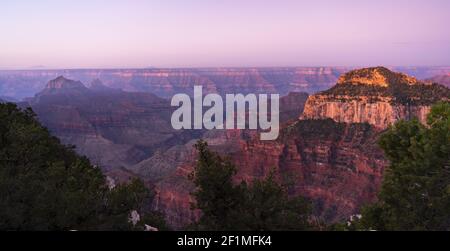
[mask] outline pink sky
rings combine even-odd
[[[44,66],[48,68],[106,68],[129,67],[206,67],[229,66],[352,66],[375,65],[417,66],[434,65],[450,65],[450,0],[379,0],[375,1],[355,0],[275,1],[237,0],[217,1],[197,0],[124,1],[112,0],[41,0],[0,1],[0,69],[17,69]]]

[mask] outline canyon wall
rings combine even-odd
[[[411,106],[398,104],[393,106],[392,102],[392,98],[386,97],[379,101],[375,102],[370,102],[368,97],[361,97],[357,100],[350,98],[347,96],[338,96],[336,101],[329,101],[327,96],[321,95],[314,95],[307,100],[302,118],[305,119],[315,119],[330,118],[338,122],[353,123],[364,123],[366,122],[376,127],[384,129],[401,119],[406,119],[417,118],[421,123],[426,123],[426,117],[430,110],[430,105],[425,105]]]
[[[250,131],[221,131],[213,132],[204,138],[209,144],[211,149],[225,156],[229,156],[238,169],[235,179],[237,183],[243,180],[251,183],[255,179],[259,179],[264,177],[274,170],[278,181],[286,186],[290,195],[301,195],[312,200],[313,206],[313,215],[328,223],[345,219],[351,215],[356,214],[363,204],[374,201],[381,182],[382,172],[387,163],[375,142],[380,132],[367,124],[354,124],[338,123],[330,120],[304,120],[293,123],[283,129],[278,141],[260,141],[257,133]],[[194,185],[186,178],[195,164],[196,154],[191,142],[186,148],[187,155],[185,159],[173,172],[156,184],[156,188],[158,192],[155,208],[164,211],[170,224],[176,228],[180,228],[198,218],[199,212],[190,210],[190,203],[194,200],[190,195]]]

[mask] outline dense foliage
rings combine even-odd
[[[287,196],[285,189],[276,182],[272,174],[263,180],[256,180],[250,184],[243,182],[236,184],[232,181],[236,171],[236,167],[227,160],[215,153],[209,150],[206,142],[200,140],[196,145],[199,155],[197,164],[194,171],[190,176],[196,186],[196,190],[192,193],[197,202],[192,206],[201,210],[202,214],[201,218],[194,228],[201,230],[253,230],[257,231],[272,230],[304,230],[309,228],[308,218],[310,213],[310,204],[304,199],[300,197],[291,198]]]
[[[369,85],[349,83],[342,83],[335,86],[328,90],[320,93],[338,100],[344,96],[346,101],[350,98],[354,98],[365,97],[369,99],[368,102],[375,102],[380,101],[380,98],[385,97],[391,97],[393,98],[391,102],[395,104],[412,105],[430,105],[442,100],[450,100],[450,89],[444,86],[437,84],[433,84],[429,85],[420,83],[411,85],[403,83],[392,84],[387,87],[385,87],[374,85]]]
[[[362,213],[362,219],[354,223],[356,229],[395,230],[450,230],[450,102],[441,102],[433,106],[425,127],[416,120],[408,121],[400,121],[390,128],[380,139],[380,144],[390,162],[390,166],[387,168],[379,197],[379,202],[364,209]]]
[[[73,148],[62,145],[57,138],[51,136],[47,129],[40,125],[31,109],[21,110],[14,104],[0,104],[0,230],[131,230],[139,228],[130,223],[130,210],[136,210],[147,215],[141,218],[149,218],[154,213],[150,211],[143,212],[143,203],[152,199],[149,191],[139,179],[126,184],[119,185],[110,190],[100,169],[92,166],[87,158],[78,156]],[[153,219],[164,227],[163,222],[158,218]]]

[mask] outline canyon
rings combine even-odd
[[[88,88],[79,81],[70,80],[63,77],[58,77],[48,83],[44,89],[26,102],[19,103],[22,107],[31,106],[42,123],[65,144],[75,145],[80,154],[88,156],[93,164],[99,165],[106,170],[122,167],[129,167],[150,156],[158,149],[184,143],[194,136],[196,132],[182,131],[175,131],[170,124],[170,119],[173,109],[170,105],[169,101],[148,93],[132,93],[108,88],[104,86],[97,80],[94,87]]]
[[[180,229],[198,219],[200,212],[190,209],[192,184],[187,177],[195,165],[196,153],[193,146],[199,137],[206,140],[212,150],[229,157],[238,169],[235,182],[244,180],[248,182],[262,178],[273,171],[278,181],[285,185],[290,196],[301,195],[311,200],[313,207],[313,216],[326,223],[338,222],[358,213],[362,206],[376,200],[384,169],[388,164],[377,144],[378,137],[390,125],[396,121],[416,117],[423,121],[432,104],[440,100],[449,101],[449,89],[443,86],[395,72],[383,67],[376,67],[344,72],[329,70],[327,77],[319,77],[317,68],[311,72],[311,79],[325,84],[296,89],[316,93],[310,96],[305,92],[290,92],[292,86],[285,86],[291,79],[267,85],[248,76],[279,76],[280,70],[263,73],[245,68],[245,74],[237,70],[210,70],[208,78],[181,74],[182,70],[176,74],[154,70],[132,70],[112,71],[107,74],[120,73],[120,78],[130,77],[129,81],[120,82],[107,77],[98,79],[97,71],[79,70],[84,74],[91,72],[89,80],[73,81],[61,76],[49,81],[39,92],[19,103],[21,107],[31,106],[42,123],[65,144],[75,145],[78,152],[100,167],[112,182],[127,182],[130,178],[139,177],[157,192],[153,208],[164,212],[168,223],[175,229]],[[174,130],[170,124],[170,118],[174,108],[164,96],[181,91],[192,90],[192,85],[205,81],[203,87],[206,92],[240,92],[253,91],[267,93],[274,91],[288,92],[280,100],[280,137],[274,141],[260,141],[258,130]],[[149,71],[146,84],[132,80],[136,71],[142,74]],[[207,79],[215,79],[214,84],[209,85]],[[228,85],[228,81],[238,81],[233,85]],[[223,76],[224,72],[231,73],[228,77]],[[159,85],[153,85],[157,78]],[[328,81],[336,83],[333,87]]]
[[[18,103],[22,108],[31,107],[37,115],[40,122],[44,125],[65,144],[74,145],[79,153],[88,157],[92,163],[99,166],[106,172],[119,179],[123,176],[134,176],[128,169],[138,169],[142,162],[146,163],[158,159],[162,152],[178,148],[191,140],[201,138],[206,130],[176,130],[172,128],[171,117],[176,108],[172,106],[168,100],[149,93],[139,92],[127,92],[105,86],[102,81],[96,79],[86,85],[79,81],[70,80],[61,76],[48,82],[45,88],[33,97]],[[281,107],[280,115],[282,123],[299,115],[308,96],[306,93],[292,93],[280,99]],[[171,170],[171,164],[160,168],[163,173]]]
[[[318,99],[316,95],[309,96],[299,120],[284,124],[278,140],[265,142],[258,140],[257,132],[238,130],[222,132],[210,132],[203,137],[208,143],[211,149],[225,156],[229,156],[238,168],[236,182],[244,180],[251,183],[255,179],[263,178],[274,170],[280,183],[285,184],[290,195],[301,195],[312,200],[313,206],[313,215],[322,221],[329,223],[345,220],[352,215],[357,214],[363,205],[376,201],[384,170],[388,163],[377,143],[378,136],[391,124],[401,119],[411,119],[416,116],[423,122],[431,104],[440,100],[448,101],[450,97],[449,88],[423,83],[414,78],[379,67],[349,72],[341,77],[336,86],[325,92],[325,97]],[[186,177],[193,169],[196,158],[191,143],[185,146],[184,161],[178,160],[178,167],[164,179],[155,183],[158,194],[158,201],[155,206],[166,213],[168,221],[175,227],[181,227],[195,220],[200,212],[186,210],[193,200],[190,196],[193,186]],[[333,96],[336,88],[347,87],[351,84],[350,92],[346,98]],[[335,109],[335,101],[339,106],[348,108],[329,113],[322,111],[321,106],[330,106]],[[409,102],[406,109],[402,103],[405,96]],[[402,92],[391,93],[392,89],[401,88]],[[342,117],[332,117],[332,113]],[[144,164],[139,170],[146,169]],[[371,109],[359,109],[359,106]],[[355,117],[355,110],[359,115]]]

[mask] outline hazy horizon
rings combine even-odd
[[[450,66],[450,34],[447,26],[450,21],[450,0],[412,1],[400,0],[362,1],[352,0],[334,1],[330,0],[308,1],[275,0],[263,1],[250,0],[210,1],[203,0],[143,1],[94,0],[66,1],[46,0],[40,1],[19,0],[0,3],[0,29],[2,36],[0,43],[0,70],[31,69],[106,69],[252,67],[345,67],[386,66],[393,67]]]

